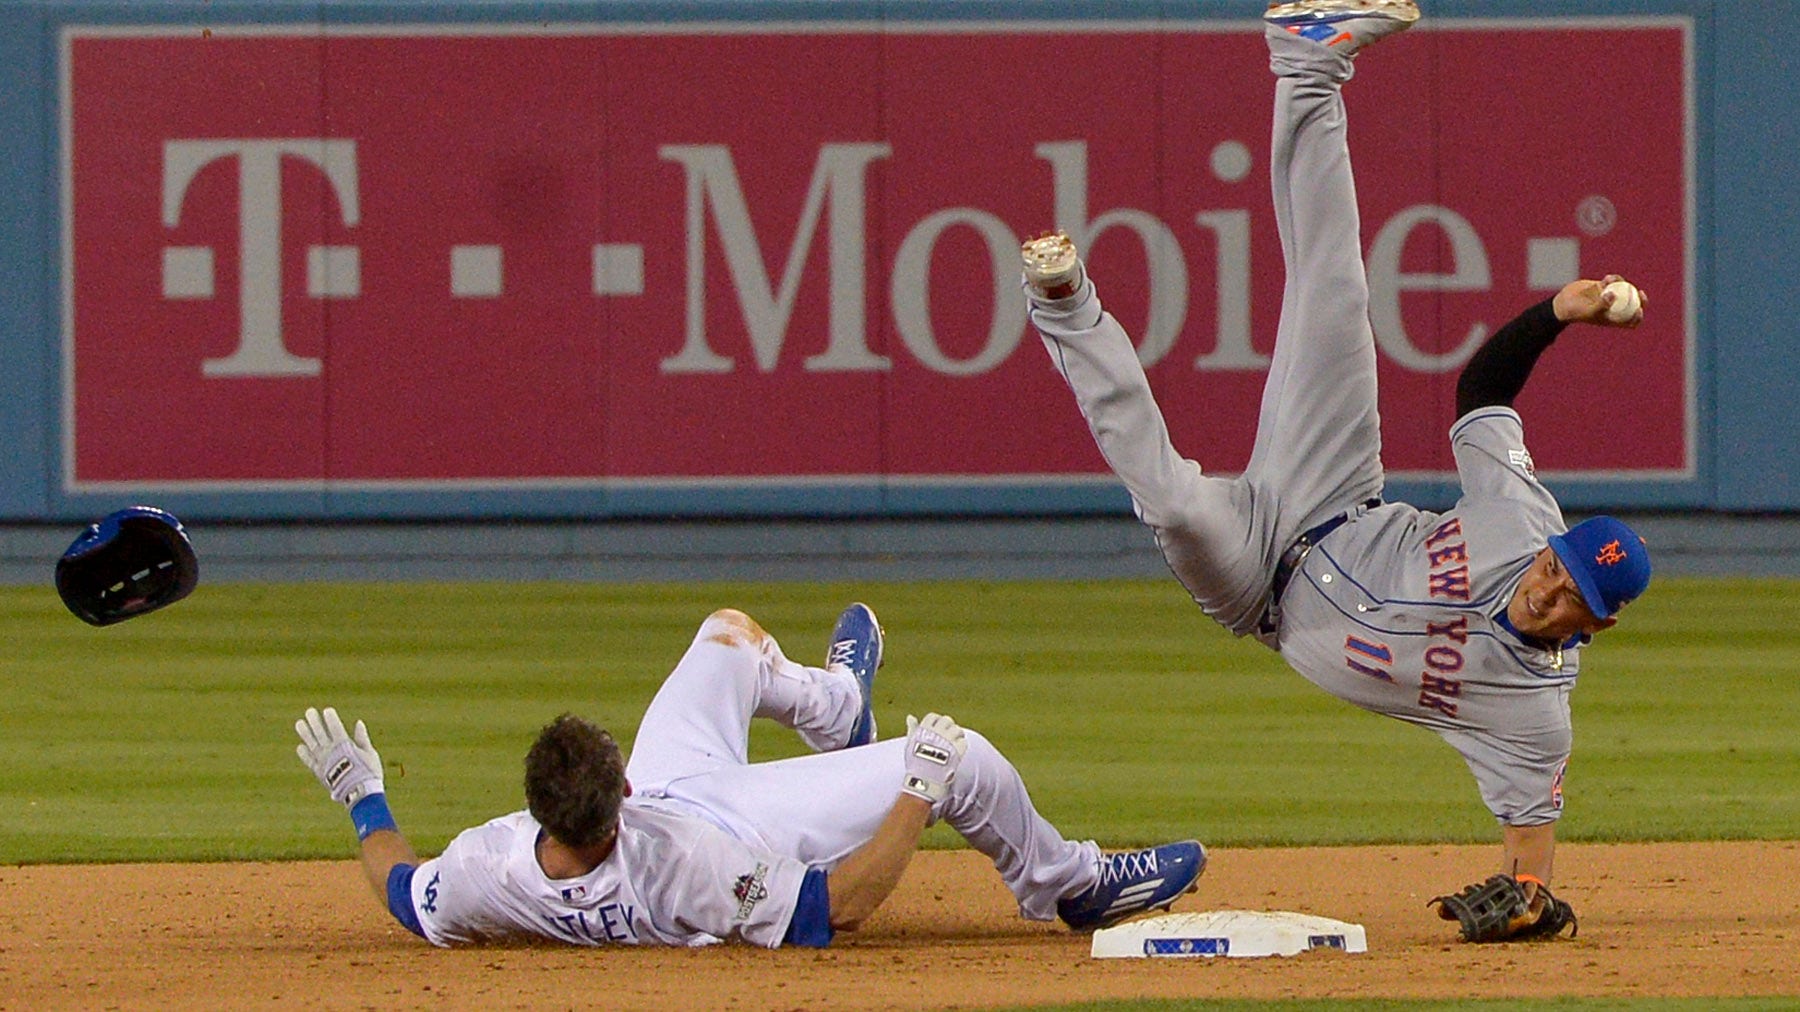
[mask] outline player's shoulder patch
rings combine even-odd
[[[1508,458],[1511,465],[1519,470],[1528,477],[1535,478],[1535,464],[1529,451],[1523,447],[1517,447],[1508,449]]]

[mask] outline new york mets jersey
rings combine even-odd
[[[1451,511],[1436,515],[1400,503],[1381,506],[1339,527],[1310,552],[1280,601],[1279,651],[1289,663],[1312,682],[1357,706],[1431,728],[1463,754],[1493,815],[1508,825],[1542,825],[1560,816],[1562,773],[1571,748],[1569,694],[1578,670],[1576,643],[1547,646],[1522,639],[1505,620],[1505,610],[1519,581],[1549,536],[1565,530],[1560,510],[1550,493],[1537,481],[1517,413],[1506,407],[1487,407],[1468,413],[1450,433],[1464,494]]]
[[[523,810],[460,833],[439,857],[421,863],[412,877],[412,898],[425,938],[440,947],[538,936],[578,945],[635,944],[695,946],[735,939],[770,948],[780,945],[792,919],[808,865],[741,842],[702,819],[627,798],[622,806],[616,848],[595,870],[576,879],[552,880],[545,875],[535,856],[540,824]]]

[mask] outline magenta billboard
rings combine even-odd
[[[665,482],[1088,481],[1108,473],[1059,378],[1026,325],[1017,285],[1018,239],[1053,225],[1077,235],[1110,308],[1134,332],[1178,446],[1216,472],[1246,462],[1283,279],[1266,178],[1270,74],[1252,22],[957,25],[390,26],[322,29],[70,28],[64,31],[65,489],[537,488]],[[1649,323],[1634,333],[1573,330],[1550,351],[1520,405],[1540,472],[1606,479],[1681,479],[1694,471],[1692,40],[1685,20],[1446,22],[1361,61],[1348,98],[1382,368],[1385,457],[1392,473],[1427,477],[1454,473],[1446,442],[1457,370],[1484,335],[1573,277],[1622,272],[1650,294]],[[1625,128],[1569,132],[1571,95]]]

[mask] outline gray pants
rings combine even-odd
[[[1091,281],[1069,299],[1031,302],[1030,317],[1072,390],[1104,456],[1131,494],[1137,514],[1152,530],[1172,571],[1206,613],[1239,636],[1255,631],[1267,605],[1276,560],[1302,532],[1379,494],[1383,485],[1374,346],[1341,86],[1352,74],[1351,60],[1315,43],[1269,28],[1267,36],[1276,83],[1270,168],[1274,205],[1287,271],[1276,344],[1262,399],[1253,454],[1242,477],[1212,477],[1176,451],[1129,337],[1101,304]]]

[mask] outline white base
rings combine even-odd
[[[1090,955],[1097,958],[1191,957],[1202,956],[1254,957],[1295,954],[1312,949],[1332,949],[1352,953],[1367,952],[1365,929],[1360,925],[1295,912],[1226,910],[1195,913],[1170,914],[1133,921],[1094,933]]]

